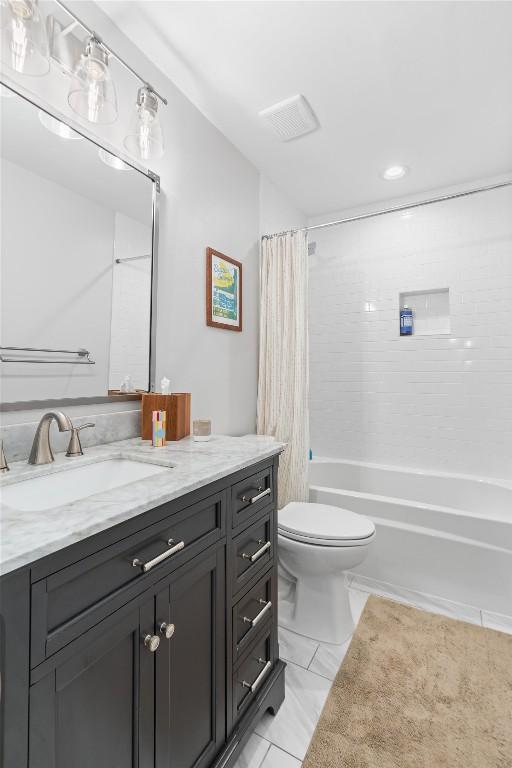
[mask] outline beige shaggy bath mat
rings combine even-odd
[[[303,768],[512,768],[512,636],[418,610],[376,597],[370,597],[343,663],[334,682],[303,764]]]

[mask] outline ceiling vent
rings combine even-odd
[[[318,121],[313,111],[304,96],[299,94],[281,102],[259,112],[259,116],[264,120],[278,138],[282,141],[290,141],[313,131],[319,127]]]

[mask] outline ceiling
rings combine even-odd
[[[146,0],[100,0],[100,6],[147,55],[268,178],[284,191],[309,216],[497,176],[512,170],[512,2],[174,2]],[[304,94],[317,114],[320,130],[284,144],[267,131],[257,112],[297,93]],[[407,164],[412,172],[399,182],[385,182],[378,172],[395,163]]]

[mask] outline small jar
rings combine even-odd
[[[193,421],[193,437],[194,441],[209,441],[211,437],[211,419],[197,419]]]

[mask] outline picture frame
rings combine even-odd
[[[242,272],[242,263],[208,246],[206,250],[206,322],[208,326],[238,332],[242,332],[243,308],[242,297],[243,293]]]

